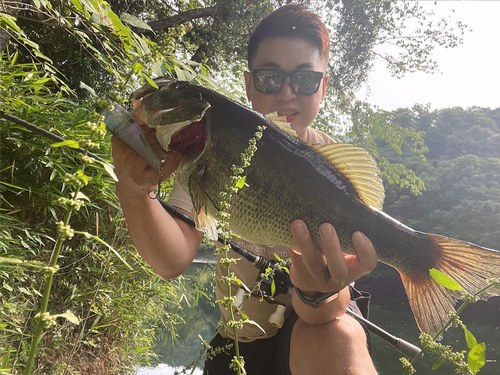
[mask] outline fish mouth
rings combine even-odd
[[[204,150],[207,139],[207,126],[208,122],[207,113],[198,121],[194,121],[173,134],[168,147],[169,151],[178,152],[186,156],[199,154]]]

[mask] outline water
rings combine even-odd
[[[405,293],[397,271],[380,263],[374,271],[357,282],[358,289],[365,290],[372,294],[372,300],[370,312],[370,320],[374,323],[390,333],[418,346],[419,342],[418,338],[419,332],[407,301]],[[173,374],[173,367],[178,369],[197,358],[201,349],[199,335],[208,341],[215,330],[220,315],[219,308],[202,301],[199,306],[190,310],[186,308],[186,325],[182,326],[179,332],[179,345],[165,343],[156,350],[162,356],[162,360],[167,366],[157,372],[137,372],[141,375],[152,374]],[[475,336],[478,343],[485,342],[487,346],[486,353],[487,364],[480,371],[480,375],[500,375],[500,297],[495,297],[486,302],[481,301],[467,307],[461,315],[462,321]],[[402,355],[383,340],[372,334],[372,358],[380,375],[402,374],[403,372],[399,359]],[[426,354],[422,360],[415,365],[418,374],[455,375],[454,367],[448,363],[443,364],[437,371],[432,371],[432,366],[438,356]],[[442,343],[446,345],[452,345],[455,351],[467,350],[462,328],[451,328],[445,334]],[[192,273],[204,266],[194,264],[188,272]]]

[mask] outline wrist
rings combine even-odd
[[[116,193],[119,199],[133,199],[135,200],[143,198],[149,198],[149,194],[155,190],[156,186],[153,186],[148,188],[142,187],[138,187],[137,185],[127,184],[123,181],[118,181],[115,186],[116,188]]]
[[[319,292],[303,291],[296,287],[295,288],[295,292],[301,301],[303,303],[316,309],[336,299],[339,295],[339,291],[328,292],[326,293]]]

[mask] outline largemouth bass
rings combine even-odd
[[[280,245],[297,248],[290,231],[290,223],[296,219],[304,220],[319,245],[318,229],[321,224],[327,222],[334,225],[343,249],[347,253],[355,254],[350,238],[354,231],[362,231],[374,244],[379,260],[397,269],[401,276],[416,322],[422,331],[433,334],[443,326],[461,293],[444,288],[431,278],[428,270],[435,268],[455,279],[470,293],[476,293],[487,285],[486,279],[500,277],[500,252],[438,235],[423,233],[409,228],[383,212],[384,189],[375,162],[365,150],[349,144],[308,145],[292,134],[289,127],[274,124],[264,116],[230,99],[207,88],[166,78],[156,79],[157,89],[147,84],[133,94],[134,108],[132,115],[138,121],[156,129],[157,137],[163,149],[181,151],[183,158],[176,173],[181,186],[190,194],[194,208],[192,214],[199,230],[213,233],[216,224],[215,217],[219,209],[219,194],[230,181],[232,164],[240,164],[240,156],[260,126],[266,126],[249,167],[245,170],[246,184],[229,202],[229,226],[233,232],[251,242],[267,245]],[[498,290],[489,289],[480,296],[484,299],[500,294]]]

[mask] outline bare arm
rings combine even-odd
[[[149,197],[148,192],[154,189],[158,181],[158,172],[152,168],[134,151],[117,138],[112,138],[113,157],[115,164],[115,168],[119,181],[116,185],[116,190],[128,227],[131,238],[140,255],[158,274],[167,279],[173,278],[183,273],[191,263],[196,253],[202,238],[203,234],[184,222],[173,218],[165,211],[158,201]],[[165,179],[176,169],[181,155],[161,153],[165,151],[156,149],[159,145],[152,144],[164,161],[162,178]],[[152,138],[147,136],[148,140]]]

